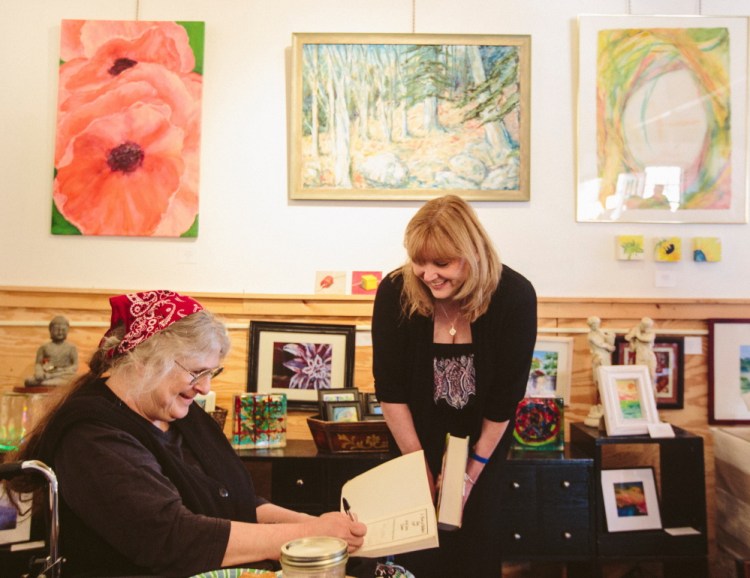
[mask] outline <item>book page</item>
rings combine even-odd
[[[438,546],[437,526],[434,506],[429,488],[423,451],[419,451],[390,460],[348,481],[342,488],[342,497],[348,501],[353,515],[369,528],[363,545],[354,556],[376,557],[413,551]]]

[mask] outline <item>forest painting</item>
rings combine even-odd
[[[491,201],[521,201],[529,199],[529,150],[530,36],[467,36],[388,34],[295,34],[293,40],[293,98],[291,124],[290,198],[295,199],[404,200],[428,199],[451,192],[470,200]]]

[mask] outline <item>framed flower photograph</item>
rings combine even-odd
[[[579,17],[577,221],[584,222],[735,223],[747,223],[747,115],[748,19],[744,17],[714,17],[627,15],[583,15]]]
[[[573,337],[538,336],[533,352],[530,372],[527,384],[526,397],[561,397],[566,405],[570,403],[570,387],[572,372]]]
[[[654,468],[648,468],[631,468],[607,470],[601,470],[601,486],[608,532],[615,532],[662,529],[659,503],[654,474]]]
[[[708,350],[708,424],[725,425],[750,425],[750,319],[709,319],[708,324],[709,333]]]
[[[611,366],[599,366],[598,371],[600,397],[604,410],[604,418],[607,434],[611,436],[626,435],[639,435],[648,434],[650,425],[659,423],[657,408],[648,368],[641,365],[615,365]]]
[[[684,337],[656,337],[653,349],[656,359],[656,374],[654,386],[656,401],[658,409],[682,409],[684,405]],[[617,365],[635,365],[635,352],[629,349],[629,345],[622,336],[617,336],[615,343],[615,361]]]
[[[352,388],[354,371],[355,325],[337,325],[271,322],[251,322],[249,350],[247,391],[261,393],[286,393],[289,407],[314,410],[318,407],[318,391]]]
[[[472,201],[528,201],[530,197],[530,126],[531,36],[525,35],[294,33],[292,45],[292,86],[289,197],[304,200],[427,200],[450,192]]]

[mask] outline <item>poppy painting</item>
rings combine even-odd
[[[204,30],[204,22],[171,22],[62,20],[51,233],[62,235],[196,237],[198,228],[199,172]]]

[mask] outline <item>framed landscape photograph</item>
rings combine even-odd
[[[725,425],[750,425],[750,319],[709,319],[708,324],[709,333],[708,350],[708,424]]]
[[[615,532],[649,530],[662,528],[659,503],[653,468],[631,468],[608,470],[601,470],[601,486],[608,531]]]
[[[427,200],[451,192],[472,201],[529,201],[530,109],[530,36],[421,34],[297,33],[293,34],[289,185],[291,199],[328,200]]]
[[[653,349],[656,359],[656,374],[654,386],[657,406],[658,409],[682,409],[684,404],[684,337],[656,337]],[[629,349],[629,345],[622,336],[617,336],[616,343],[615,360],[617,365],[633,365],[635,361],[635,352]]]
[[[579,21],[577,221],[586,222],[747,223],[747,113],[748,21],[747,17],[581,15]]]
[[[526,397],[561,397],[566,405],[570,403],[570,387],[572,372],[573,337],[562,337],[538,336],[534,347],[530,372],[527,384]]]
[[[361,415],[361,406],[359,402],[345,401],[336,401],[334,402],[326,402],[328,418],[328,421],[337,422],[355,422],[360,421]]]
[[[658,413],[647,366],[631,365],[621,365],[619,366],[599,366],[598,371],[600,396],[604,410],[604,418],[607,434],[611,436],[649,434],[648,425],[659,423]]]
[[[304,408],[314,410],[318,407],[318,391],[352,388],[354,367],[355,325],[337,325],[267,322],[251,322],[249,350],[247,391],[261,393],[285,393],[290,407]]]

